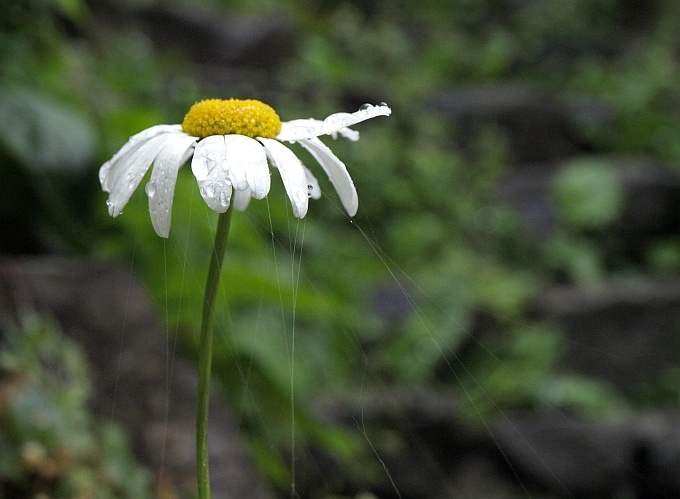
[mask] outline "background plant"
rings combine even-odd
[[[384,2],[290,2],[196,1],[159,3],[251,16],[274,14],[290,21],[299,36],[296,56],[272,71],[268,96],[282,116],[323,116],[338,109],[352,110],[365,101],[387,100],[394,110],[393,118],[362,130],[362,140],[350,147],[340,142],[332,146],[350,169],[362,201],[355,225],[346,221],[331,195],[315,203],[302,224],[290,220],[280,188],[235,219],[223,280],[238,283],[225,294],[215,361],[216,374],[239,414],[254,455],[273,482],[285,489],[288,483],[290,412],[290,333],[295,328],[296,353],[293,381],[298,405],[296,435],[301,453],[318,444],[347,462],[364,452],[362,441],[315,419],[309,407],[319,398],[339,398],[358,405],[359,389],[428,386],[447,391],[460,402],[470,424],[480,424],[513,407],[558,407],[589,415],[617,414],[641,404],[669,404],[672,373],[630,401],[595,381],[567,376],[557,368],[565,346],[561,331],[550,325],[532,323],[526,311],[532,296],[557,278],[580,285],[595,285],[618,275],[676,272],[680,269],[679,242],[667,236],[654,242],[639,265],[615,269],[603,263],[604,243],[597,232],[619,215],[620,196],[609,164],[595,161],[570,165],[551,187],[557,222],[545,242],[536,246],[526,235],[520,215],[501,201],[496,186],[513,161],[502,129],[486,126],[465,150],[459,147],[460,125],[435,107],[432,97],[460,86],[513,82],[569,102],[596,96],[612,109],[608,122],[580,121],[578,135],[593,149],[604,153],[643,154],[674,164],[680,160],[676,36],[680,15],[676,2],[661,0],[638,12],[627,2],[613,0],[549,2],[462,1]],[[2,4],[0,15],[0,108],[16,117],[0,124],[0,156],[7,181],[0,185],[1,218],[21,221],[5,228],[20,251],[38,242],[42,251],[78,252],[135,263],[186,351],[194,353],[201,293],[214,220],[207,218],[190,175],[180,173],[171,238],[165,245],[150,229],[143,196],[135,197],[121,219],[109,220],[96,180],[97,167],[132,134],[153,124],[177,122],[191,103],[206,93],[181,54],[160,52],[135,28],[94,34],[86,6],[79,2],[26,0]],[[479,313],[496,317],[502,334],[456,364],[455,354],[468,340]],[[402,303],[392,315],[383,313],[377,305],[382,292]]]

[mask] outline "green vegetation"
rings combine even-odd
[[[0,446],[0,494],[4,497],[97,497],[105,498],[128,497],[152,497],[148,473],[137,463],[132,455],[125,431],[117,425],[93,417],[86,404],[91,390],[86,361],[78,345],[67,339],[51,324],[33,317],[26,317],[21,324],[8,329],[0,349]]]
[[[519,214],[502,202],[495,188],[512,163],[509,139],[499,127],[485,124],[464,148],[460,147],[461,125],[433,105],[432,96],[464,86],[505,82],[520,84],[565,103],[596,97],[611,108],[611,120],[579,120],[576,133],[593,150],[609,154],[641,154],[680,165],[680,63],[676,55],[680,8],[674,0],[659,0],[643,14],[625,11],[626,2],[614,0],[546,2],[463,1],[381,2],[179,0],[154,3],[235,12],[249,18],[276,14],[291,23],[298,37],[295,55],[272,69],[257,68],[255,80],[266,73],[266,95],[236,95],[232,97],[269,99],[284,120],[353,109],[357,101],[388,101],[395,114],[360,127],[362,139],[358,143],[333,142],[332,149],[349,167],[360,196],[359,214],[352,223],[343,214],[330,184],[318,175],[325,196],[312,204],[304,222],[293,220],[280,182],[274,181],[270,197],[235,215],[223,277],[222,309],[219,314],[214,369],[241,421],[253,455],[272,481],[284,489],[289,485],[290,389],[294,386],[299,455],[318,445],[347,463],[366,451],[363,441],[346,431],[320,423],[309,408],[315,399],[338,398],[358,405],[362,390],[424,385],[436,386],[455,397],[470,425],[491,421],[507,409],[553,407],[591,416],[616,415],[641,405],[678,403],[674,371],[630,401],[600,383],[557,371],[566,340],[554,325],[530,322],[526,311],[532,297],[556,278],[590,287],[619,275],[659,274],[680,271],[680,244],[676,238],[658,238],[646,251],[642,263],[632,268],[607,266],[602,231],[620,215],[623,194],[612,165],[596,157],[570,163],[550,186],[556,224],[542,243],[529,241]],[[178,123],[195,99],[216,96],[180,51],[160,52],[136,28],[96,31],[83,1],[23,0],[0,3],[0,165],[6,180],[0,183],[0,213],[30,234],[41,234],[52,250],[132,262],[156,297],[160,313],[178,331],[182,347],[195,354],[202,295],[216,216],[207,211],[188,169],[179,173],[170,240],[162,241],[152,230],[141,188],[121,217],[110,220],[97,179],[97,168],[133,134],[156,123]],[[480,312],[495,317],[500,333],[478,345],[460,367],[456,353],[470,338],[471,327]],[[21,430],[12,444],[15,453],[36,442],[51,457],[74,428],[53,426],[44,438]],[[36,400],[58,416],[67,410],[86,418],[81,398],[64,408],[50,399],[39,381],[31,381]],[[380,290],[395,291],[404,303],[396,318],[378,312],[371,298]],[[21,471],[0,461],[0,473],[13,479]],[[95,437],[83,436],[82,452],[88,453]],[[127,0],[130,7],[149,6],[149,1]],[[79,34],[67,37],[64,26]],[[290,356],[294,334],[294,368]]]

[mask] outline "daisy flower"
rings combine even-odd
[[[318,137],[322,135],[342,136],[356,142],[360,134],[348,127],[377,116],[387,116],[392,112],[386,104],[364,105],[357,112],[332,114],[323,120],[301,119],[283,122],[271,107],[257,100],[209,99],[193,104],[181,125],[156,125],[135,135],[108,161],[100,168],[99,177],[103,191],[110,193],[107,202],[109,214],[114,217],[120,214],[152,164],[151,176],[145,188],[153,227],[159,236],[167,238],[169,234],[174,191],[179,168],[191,159],[191,169],[196,178],[201,196],[210,208],[219,213],[225,213],[231,204],[238,210],[245,210],[251,198],[260,199],[266,197],[270,189],[269,161],[279,172],[296,217],[301,218],[307,214],[308,198],[319,199],[320,191],[316,178],[284,143],[298,143],[311,154],[327,174],[348,214],[354,216],[359,205],[355,187],[346,167]]]

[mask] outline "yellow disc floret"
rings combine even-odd
[[[257,137],[274,138],[278,135],[281,129],[281,120],[272,107],[257,100],[245,100],[231,99],[227,100],[215,99],[208,99],[195,103],[187,113],[182,123],[182,130],[189,135],[201,138],[213,135],[239,134],[253,138]]]

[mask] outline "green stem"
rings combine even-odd
[[[220,278],[223,258],[226,250],[231,220],[232,207],[231,204],[227,211],[219,215],[204,297],[202,320],[200,334],[198,396],[196,426],[196,444],[198,491],[200,499],[209,499],[210,493],[208,454],[208,419],[214,324],[215,317],[214,309]]]

